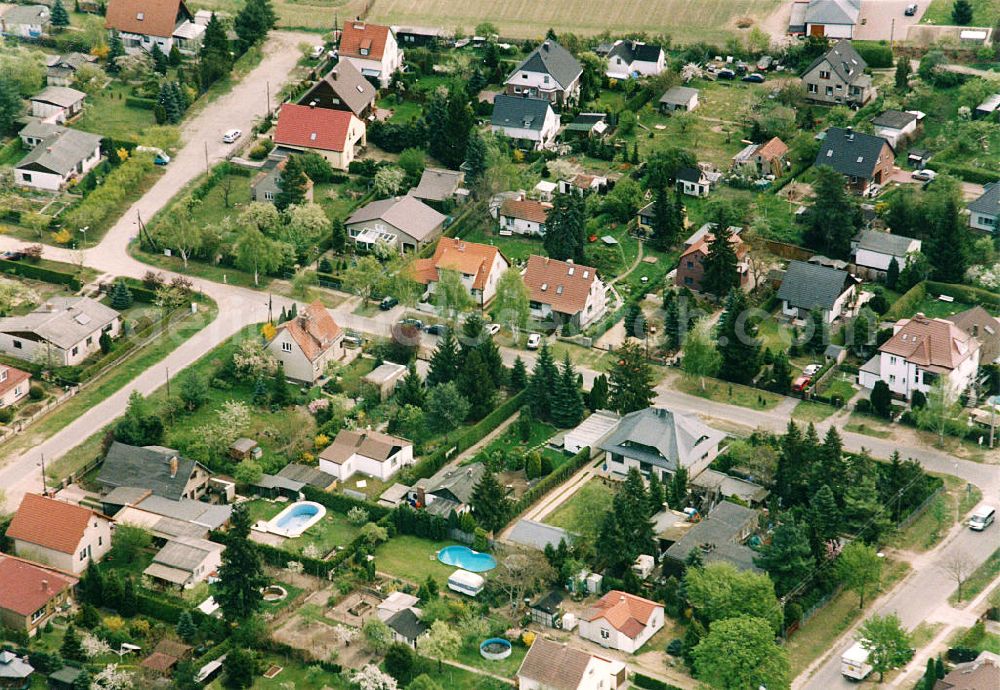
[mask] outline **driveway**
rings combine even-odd
[[[859,22],[854,31],[854,38],[858,40],[905,40],[910,26],[917,24],[929,5],[930,0],[917,0],[918,8],[916,14],[910,17],[904,15],[905,9],[913,0],[862,0]]]

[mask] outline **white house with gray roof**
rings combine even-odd
[[[817,58],[805,71],[802,78],[809,99],[829,105],[842,104],[862,106],[877,96],[877,91],[873,85],[871,76],[864,72],[867,64],[854,48],[849,40],[840,40],[823,55]]]
[[[144,575],[167,585],[188,589],[208,578],[210,574],[217,571],[221,564],[221,557],[226,546],[205,539],[181,536],[167,542],[154,557],[152,562],[144,571]]]
[[[705,470],[718,454],[726,434],[705,424],[696,416],[659,407],[653,407],[630,413],[622,417],[615,429],[596,445],[606,453],[605,464],[607,471],[616,474],[625,474],[634,467],[644,475],[654,473],[661,479],[667,480],[680,468],[685,468],[690,480]]]
[[[51,24],[51,13],[49,7],[39,4],[34,5],[16,5],[10,6],[0,14],[0,31],[3,35],[29,39],[36,39],[48,34]]]
[[[369,250],[378,242],[386,242],[402,253],[414,252],[435,241],[441,234],[446,216],[437,211],[413,196],[405,196],[374,201],[357,210],[344,223],[350,237],[360,249]]]
[[[38,142],[30,152],[15,165],[15,185],[48,191],[58,191],[76,177],[81,177],[99,164],[101,157],[100,147],[102,138],[97,135],[73,129],[63,129]]]
[[[855,266],[870,279],[884,279],[892,261],[896,261],[897,267],[900,271],[908,264],[914,254],[918,253],[922,246],[921,240],[884,232],[863,229],[851,242]]]
[[[48,86],[30,99],[32,116],[51,123],[62,124],[82,113],[86,94],[79,90],[64,86]]]
[[[607,57],[606,77],[621,80],[659,75],[665,68],[665,53],[659,45],[629,40],[618,40],[614,44]]]
[[[500,94],[495,97],[491,123],[492,131],[514,140],[521,146],[538,150],[548,148],[554,141],[560,128],[560,116],[556,114],[549,101],[540,97],[511,96]]]
[[[858,280],[845,271],[821,265],[799,261],[791,261],[786,271],[777,295],[782,302],[782,313],[789,318],[808,318],[813,309],[819,309],[827,323],[833,323],[836,319],[845,314],[856,293]]]
[[[510,96],[525,96],[541,98],[559,105],[576,102],[579,97],[582,66],[571,53],[554,40],[548,39],[532,51],[528,56],[505,80],[506,93]]]
[[[858,23],[861,6],[861,0],[809,0],[805,12],[805,35],[810,36],[832,38],[849,39],[853,38],[854,28]]]
[[[890,109],[882,112],[872,120],[875,134],[885,139],[895,149],[899,149],[900,145],[915,134],[920,120],[924,115],[918,111],[903,111]]]
[[[27,315],[0,318],[0,352],[27,361],[43,361],[52,366],[71,366],[80,364],[90,355],[100,350],[99,339],[105,332],[112,338],[118,337],[121,329],[120,313],[89,297],[54,297]]]
[[[995,232],[1000,224],[1000,183],[995,182],[986,185],[982,194],[976,199],[969,203],[967,207],[970,213],[969,223],[972,228],[988,232]]]

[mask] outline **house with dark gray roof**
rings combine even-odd
[[[374,106],[377,95],[376,89],[354,64],[351,60],[342,60],[299,99],[298,104],[314,107],[349,111],[360,119],[365,120],[374,113]]]
[[[499,95],[494,98],[494,106],[491,118],[491,128],[493,132],[508,137],[521,146],[538,150],[548,148],[554,141],[560,128],[560,117],[554,110],[549,100],[537,97]]]
[[[359,249],[369,251],[377,243],[386,242],[401,253],[414,252],[435,241],[441,234],[446,216],[437,211],[413,196],[404,196],[373,201],[358,209],[344,222],[346,230]]]
[[[891,145],[882,137],[863,133],[850,128],[831,127],[826,131],[815,160],[814,166],[829,166],[845,177],[848,188],[854,192],[866,196],[874,196],[891,177],[895,160],[895,152]]]
[[[653,407],[633,412],[622,417],[615,429],[598,443],[598,448],[606,453],[604,465],[609,472],[623,475],[635,467],[644,475],[656,474],[660,479],[667,480],[680,468],[685,469],[691,480],[708,467],[718,454],[726,434],[703,423],[696,415],[678,412],[659,407]]]
[[[464,178],[464,172],[429,167],[424,170],[417,186],[409,191],[408,194],[426,203],[439,205],[439,207],[453,201],[458,197]]]
[[[444,517],[448,517],[452,511],[460,514],[471,510],[470,502],[475,488],[485,473],[485,466],[479,462],[465,466],[455,467],[446,466],[429,478],[422,478],[412,486],[408,498],[415,507],[425,509],[430,513]]]
[[[420,619],[417,609],[410,607],[401,610],[393,614],[384,621],[391,631],[393,641],[404,644],[416,650],[421,637],[429,632],[430,627]]]
[[[827,323],[832,323],[841,316],[846,314],[850,304],[854,299],[859,281],[848,272],[820,265],[796,260],[790,262],[782,281],[776,297],[782,301],[782,314],[794,319],[807,319],[812,309],[819,309]]]
[[[854,48],[849,40],[841,40],[813,62],[805,71],[802,77],[808,99],[830,105],[841,104],[861,107],[877,96],[877,91],[873,85],[871,76],[864,71],[868,65]]]
[[[334,484],[336,478],[322,471],[316,467],[294,463],[290,463],[277,472],[276,476],[282,477],[300,482],[321,490],[327,490]]]
[[[667,549],[664,555],[666,560],[678,566],[684,565],[691,550],[699,550],[704,563],[719,562],[727,562],[742,570],[759,571],[752,561],[757,553],[744,544],[758,526],[758,515],[756,511],[728,501],[721,501],[706,516],[689,528],[684,535]]]
[[[580,81],[582,66],[571,53],[554,40],[547,39],[530,53],[510,74],[505,81],[506,94],[510,96],[525,96],[539,98],[561,105],[575,102],[579,99]]]
[[[1000,226],[1000,183],[994,182],[986,185],[982,194],[967,205],[970,215],[969,223],[971,228],[994,233]]]
[[[887,140],[894,149],[899,149],[901,145],[914,136],[923,114],[918,112],[894,110],[887,110],[872,119],[875,134]]]
[[[50,366],[77,366],[100,349],[100,338],[105,334],[112,339],[117,337],[121,330],[121,317],[117,311],[89,297],[52,297],[27,315],[0,318],[0,352],[26,361],[43,362]]]
[[[206,493],[211,475],[207,467],[191,459],[181,456],[178,451],[157,446],[140,447],[127,445],[116,441],[110,447],[96,479],[107,495],[116,489],[125,488],[147,490],[153,495],[173,500],[184,498],[199,499]]]
[[[46,82],[48,86],[61,86],[68,87],[72,84],[78,69],[87,64],[96,63],[97,57],[77,52],[71,52],[60,56],[54,56],[47,61]]]
[[[804,33],[809,36],[848,39],[853,38],[854,28],[858,23],[861,5],[861,0],[809,0],[804,14]]]
[[[179,537],[167,542],[154,557],[152,563],[144,570],[143,574],[166,585],[187,589],[207,579],[212,573],[216,573],[221,563],[221,556],[226,546],[205,539],[186,537]]]
[[[75,178],[82,177],[100,162],[102,137],[75,129],[61,129],[41,141],[23,158],[15,166],[15,183],[20,186],[49,191],[58,191]]]
[[[898,270],[902,270],[922,247],[921,240],[885,232],[870,230],[863,230],[851,240],[851,248],[855,265],[867,279],[884,279],[891,263],[895,259]]]
[[[629,40],[617,40],[607,55],[606,77],[620,80],[660,75],[665,68],[665,53],[659,45]]]

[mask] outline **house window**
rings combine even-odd
[[[42,607],[33,613],[31,617],[31,623],[35,623],[44,616],[46,611],[46,607]]]
[[[16,349],[22,349],[23,346],[21,341],[17,340],[13,340],[13,347]]]
[[[24,172],[21,173],[23,181],[26,182],[30,183],[32,180],[32,175],[28,173],[22,173]]]
[[[895,365],[897,362],[897,358],[894,356],[890,356],[890,363],[891,365]]]
[[[369,49],[367,48],[361,48],[360,50],[360,54],[364,56],[370,55],[369,54]]]
[[[810,83],[809,85],[808,83],[808,92],[812,94],[814,94],[818,92],[818,86],[815,84]]]
[[[602,628],[600,634],[602,639],[606,639],[605,640],[610,638],[610,632],[606,629]]]
[[[0,371],[0,383],[1,383],[7,380],[8,376],[8,374],[7,370],[4,370]]]
[[[21,396],[22,392],[23,389],[19,386],[14,389],[14,394],[15,398],[17,398]]]
[[[78,353],[78,345],[71,350],[71,355],[76,356]]]
[[[687,276],[684,279],[684,284],[687,285],[693,285],[694,282],[692,278],[693,277]]]
[[[833,89],[831,86],[827,86],[825,90],[825,94],[828,96],[832,96],[833,94]]]
[[[275,196],[275,194],[271,191],[265,191],[263,195],[264,199],[267,201],[273,201]]]
[[[889,382],[891,383],[895,383],[896,381],[896,376],[894,375],[890,375],[889,378]]]
[[[819,77],[822,79],[830,79],[830,72],[826,70],[821,70],[819,73]]]
[[[285,352],[289,352],[289,354],[292,350],[292,346],[291,343],[287,342],[283,342],[282,345],[282,351]]]
[[[98,538],[98,546],[102,546],[103,544],[103,538],[104,537],[100,536]]]
[[[687,261],[686,263],[688,269],[694,268],[694,262],[692,261]]]
[[[86,340],[86,344],[87,346],[91,346],[93,342],[93,340],[92,336],[89,336]]]
[[[86,548],[81,551],[79,555],[79,559],[82,561],[86,559],[87,557],[88,551]]]

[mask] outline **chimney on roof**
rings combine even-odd
[[[316,107],[317,103],[315,100],[311,100],[309,103],[309,107],[312,109]]]
[[[550,48],[550,43],[548,40],[544,41],[542,45],[542,49],[546,52],[549,52]]]
[[[40,585],[41,583],[41,589],[44,593],[49,591],[49,583],[47,579],[42,579]]]
[[[172,479],[176,477],[179,467],[179,462],[178,457],[175,455],[170,457],[169,462],[170,475]]]

